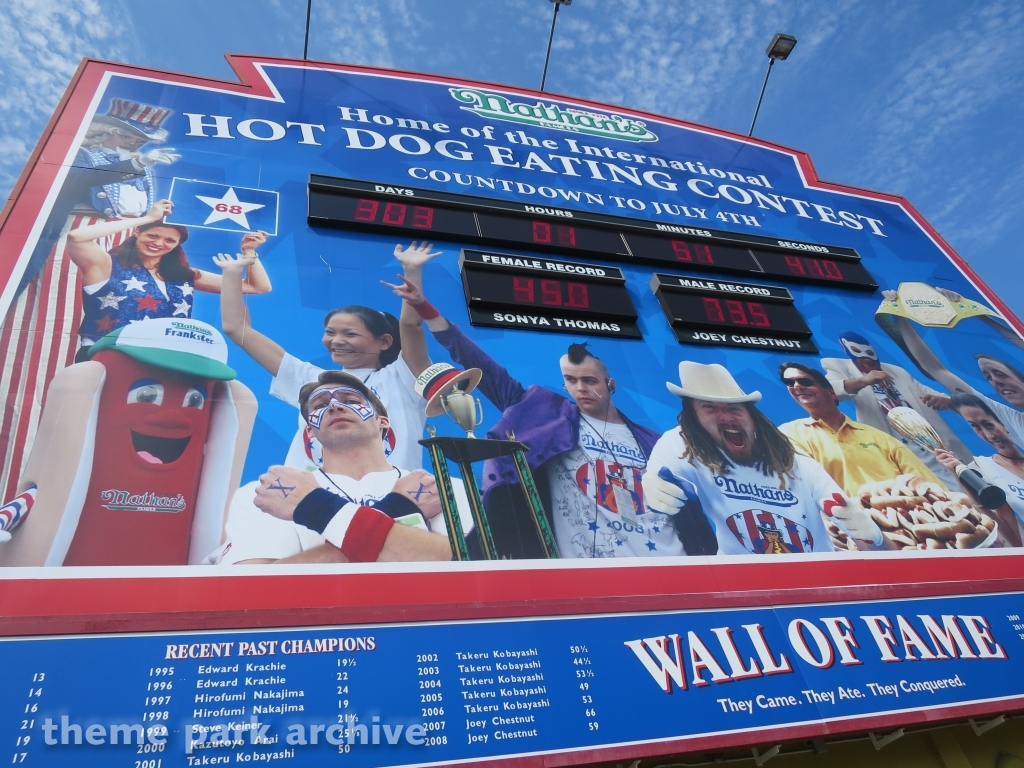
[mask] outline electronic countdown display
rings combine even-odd
[[[238,84],[86,60],[0,216],[0,647],[11,671],[0,682],[0,734],[14,765],[184,767],[222,763],[320,764],[331,756],[354,766],[623,763],[753,749],[763,758],[773,747],[971,718],[978,722],[1024,710],[1021,447],[1024,443],[1024,344],[1019,320],[903,198],[820,181],[807,155],[755,139],[621,108],[490,84],[327,63],[232,56]]]
[[[313,225],[384,232],[401,230],[413,236],[452,237],[544,251],[660,265],[671,264],[678,268],[766,276],[784,280],[872,291],[878,287],[854,249],[785,242],[754,236],[708,230],[672,227],[562,208],[505,202],[404,187],[311,176],[309,192],[309,223]]]

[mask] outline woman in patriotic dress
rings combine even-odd
[[[194,290],[220,294],[222,276],[191,267],[182,247],[189,235],[186,226],[164,223],[163,218],[171,213],[173,204],[165,199],[154,204],[145,216],[98,223],[71,231],[66,239],[69,256],[82,273],[83,295],[83,317],[79,333],[82,345],[75,362],[87,359],[87,348],[108,333],[129,323],[150,318],[176,317],[191,318]],[[243,287],[244,293],[265,293],[271,291],[271,283],[254,249],[265,242],[266,232],[258,231],[245,234],[241,242],[242,254],[252,259]],[[123,244],[106,253],[97,241],[128,229],[134,232]]]

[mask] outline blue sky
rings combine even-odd
[[[777,30],[791,33],[800,40],[792,58],[775,66],[755,135],[810,153],[822,179],[905,195],[1020,315],[1024,315],[1024,281],[1017,279],[1024,223],[1024,4],[1011,1],[976,2],[885,0],[691,2],[687,0],[579,0],[560,12],[548,78],[549,91],[656,112],[745,134],[766,67],[765,46]],[[6,0],[0,7],[0,192],[6,197],[81,57],[86,56],[214,77],[232,78],[224,52],[301,57],[306,0],[176,0],[172,3],[133,3],[120,0]],[[539,85],[552,7],[546,0],[314,0],[309,58],[423,71],[530,87]]]

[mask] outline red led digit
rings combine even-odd
[[[432,228],[432,222],[434,214],[434,209],[429,207],[415,206],[413,210],[412,226],[418,228],[428,229]]]
[[[534,279],[523,277],[513,277],[513,297],[514,301],[522,303],[535,303],[534,285]]]
[[[703,300],[705,312],[709,321],[721,323],[726,322],[721,305],[718,299],[706,297]]]
[[[580,283],[568,283],[568,306],[578,308],[589,308],[589,301],[588,290],[586,284]]]
[[[689,248],[689,244],[684,241],[679,241],[673,240],[671,242],[676,260],[681,261],[691,262],[693,258]]]
[[[822,263],[824,267],[825,275],[828,278],[836,280],[842,280],[843,276],[838,264],[836,262],[829,260],[823,260]]]
[[[560,306],[562,303],[562,298],[561,289],[559,281],[553,280],[546,280],[542,279],[541,284],[542,304],[547,305]]]
[[[379,204],[377,200],[365,199],[360,199],[357,203],[353,217],[355,221],[366,221],[371,222],[376,219]]]
[[[801,275],[805,275],[806,273],[801,258],[794,256],[784,256],[786,263],[792,274]]]
[[[815,259],[804,259],[805,263],[808,265],[808,269],[811,275],[815,277],[823,277],[825,276],[820,262]]]
[[[747,302],[747,310],[750,316],[751,324],[758,327],[771,327],[771,322],[766,313],[762,304],[754,302]]]
[[[694,247],[698,262],[708,264],[713,264],[714,260],[709,246],[702,244],[695,244]]]
[[[577,246],[576,240],[575,229],[572,227],[556,225],[558,240],[560,245]]]
[[[534,241],[540,243],[551,243],[551,229],[550,225],[544,222],[532,222],[532,233]]]
[[[726,300],[726,308],[729,314],[730,323],[741,325],[747,325],[749,321],[744,311],[742,302],[734,300]]]
[[[407,210],[407,205],[398,203],[387,203],[385,207],[382,223],[393,225],[403,225]]]

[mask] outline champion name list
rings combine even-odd
[[[454,652],[460,676],[461,695],[466,716],[467,744],[486,743],[491,739],[498,741],[535,738],[538,734],[534,710],[551,707],[542,666],[536,647],[523,650],[499,649],[483,652]]]

